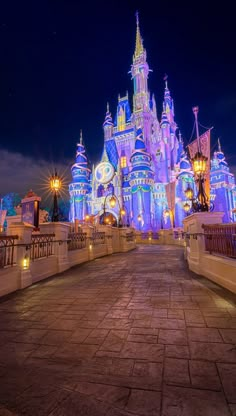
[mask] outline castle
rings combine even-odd
[[[185,191],[189,186],[196,191],[192,166],[186,153],[180,132],[176,134],[177,126],[175,121],[174,104],[168,85],[166,76],[165,84],[162,116],[158,119],[154,94],[150,94],[148,87],[148,76],[150,71],[140,32],[139,21],[137,15],[136,39],[134,55],[130,71],[133,83],[133,111],[131,111],[128,94],[123,97],[119,96],[116,114],[113,121],[108,105],[103,125],[104,133],[104,149],[100,163],[90,171],[81,133],[80,141],[77,145],[76,158],[75,163],[71,166],[72,180],[69,186],[70,200],[70,221],[77,219],[81,221],[91,217],[96,218],[96,223],[131,226],[141,231],[156,230],[173,227],[181,227],[186,214],[184,207],[187,199]],[[236,215],[232,211],[236,206],[236,191],[234,175],[230,172],[219,142],[211,163],[210,181],[211,187],[211,199],[214,205],[214,211],[224,211],[224,222],[236,221]]]

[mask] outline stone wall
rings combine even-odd
[[[100,226],[95,229],[94,227],[87,225],[82,226],[78,231],[86,236],[83,248],[70,250],[70,238],[71,224],[65,223],[46,223],[40,224],[40,232],[36,235],[40,237],[42,242],[38,243],[37,250],[42,250],[49,244],[49,254],[35,259],[32,253],[32,233],[35,235],[33,226],[20,222],[12,222],[8,228],[8,235],[19,236],[15,247],[14,264],[0,269],[0,296],[2,296],[23,288],[30,286],[34,283],[64,271],[78,264],[100,257],[119,252],[126,252],[135,248],[136,244],[133,230],[129,228],[115,228],[108,226]],[[52,243],[46,242],[48,235],[52,236]],[[95,241],[95,236],[99,234],[102,238]]]

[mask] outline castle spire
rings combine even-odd
[[[136,40],[135,49],[134,58],[136,58],[140,56],[144,51],[143,44],[140,32],[139,21],[139,15],[137,10],[136,15]]]
[[[82,130],[81,128],[80,133],[80,145],[84,144],[83,143]]]
[[[218,138],[218,152],[222,152],[221,147],[220,138]]]

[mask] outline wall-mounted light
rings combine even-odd
[[[28,254],[25,254],[25,255],[22,261],[22,266],[23,270],[25,270],[29,269],[30,260]]]

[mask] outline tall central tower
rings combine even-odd
[[[134,112],[141,112],[149,110],[149,96],[148,85],[147,81],[149,72],[149,68],[148,64],[146,60],[146,51],[143,46],[143,42],[141,37],[139,23],[138,13],[136,13],[136,38],[135,51],[133,57],[133,63],[131,67],[131,72],[134,85],[134,92],[133,103],[134,109],[133,107]]]

